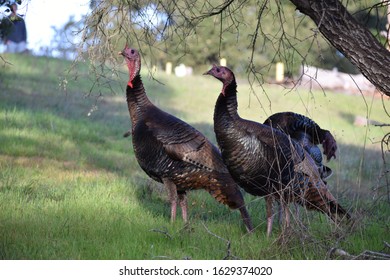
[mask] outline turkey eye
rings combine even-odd
[[[218,67],[216,70],[219,74],[220,70]]]
[[[132,48],[131,53],[132,54],[134,54],[134,50]]]

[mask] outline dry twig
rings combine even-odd
[[[328,252],[326,258],[329,259],[339,258],[353,260],[390,260],[390,254],[385,253],[381,252],[369,251],[371,250],[366,250],[361,253],[357,255],[353,255],[341,249],[337,248],[331,248]],[[386,247],[390,248],[389,243],[385,242],[384,241]]]
[[[162,234],[166,237],[170,239],[172,239],[172,236],[165,230],[156,229],[152,229],[149,231],[154,232],[160,233]]]
[[[202,222],[202,224],[208,233],[217,238],[227,243],[226,256],[222,259],[224,260],[233,259],[237,259],[239,258],[231,254],[231,244],[230,240],[225,239],[217,235],[209,230],[206,225]]]

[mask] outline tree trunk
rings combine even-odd
[[[388,4],[387,9],[387,22],[386,26],[387,40],[387,48],[390,52],[390,32],[389,34],[390,28],[390,4]],[[382,0],[384,1],[386,0]]]
[[[290,0],[301,12],[308,16],[313,20],[324,37],[348,59],[359,68],[363,75],[383,93],[390,97],[390,52],[376,40],[369,30],[356,21],[341,3],[337,0]]]

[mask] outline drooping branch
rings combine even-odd
[[[369,30],[360,24],[346,9],[338,0],[289,0],[296,6],[299,11],[308,16],[314,21],[318,29],[329,42],[349,59],[353,64],[357,66],[364,76],[376,86],[385,95],[390,96],[390,84],[389,80],[390,74],[390,53],[384,46],[379,43]]]
[[[234,0],[231,0],[227,1],[228,2],[222,4],[216,8],[212,9],[214,10],[210,12],[207,14],[207,17],[211,17],[213,16],[222,14],[224,10],[225,10],[232,4]]]

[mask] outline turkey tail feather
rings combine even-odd
[[[340,221],[345,218],[348,220],[351,218],[349,213],[338,203],[334,197],[327,188],[319,188],[311,187],[306,190],[303,199],[303,203],[306,208],[312,210],[319,210],[323,212],[329,216],[332,220],[336,222]]]

